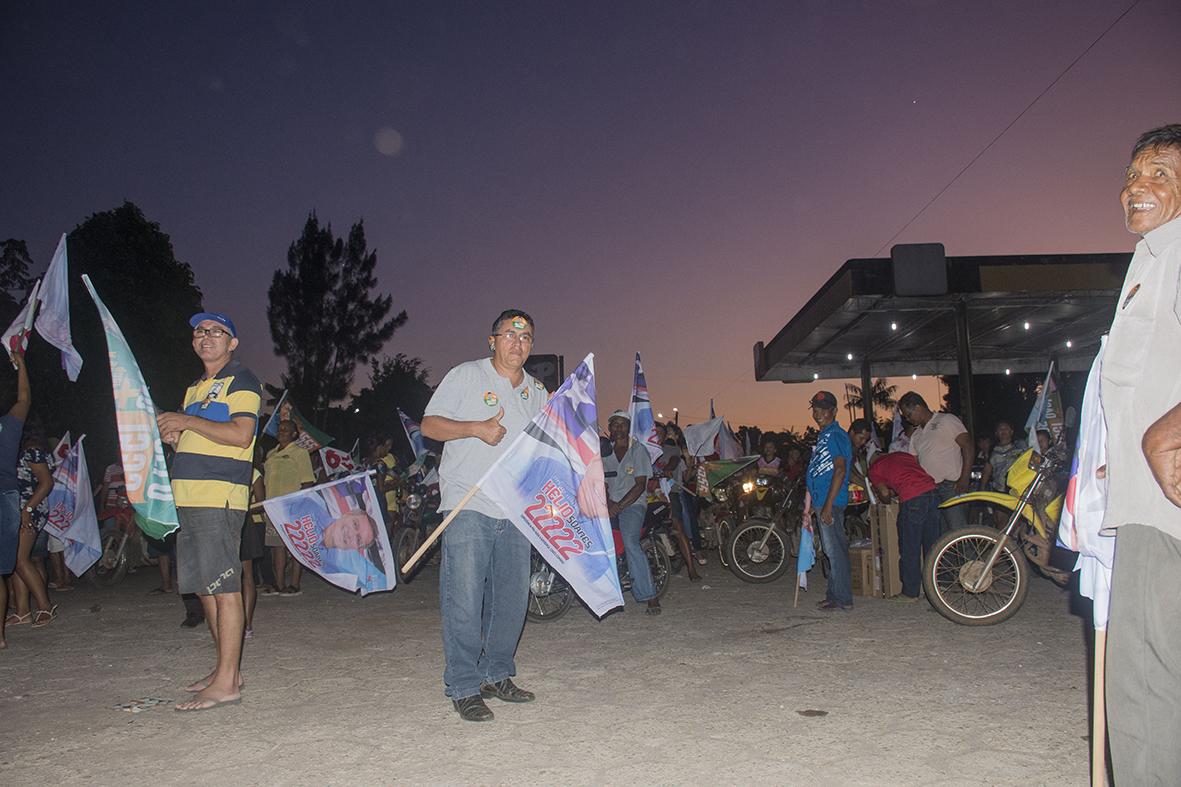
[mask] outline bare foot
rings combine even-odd
[[[209,710],[223,705],[238,704],[241,699],[241,694],[237,691],[225,692],[208,687],[192,698],[175,706],[175,710],[185,712]]]
[[[216,672],[214,672],[185,687],[184,691],[194,694],[202,692],[212,683]],[[238,690],[244,688],[244,681],[239,673],[238,682]]]

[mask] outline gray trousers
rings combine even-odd
[[[1106,656],[1106,692],[1109,738],[1114,777],[1116,785],[1173,785],[1181,783],[1181,542],[1152,527],[1128,524],[1118,528]]]

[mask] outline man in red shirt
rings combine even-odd
[[[878,453],[872,460],[868,477],[881,501],[888,502],[896,495],[900,504],[897,522],[900,544],[900,570],[903,588],[898,600],[913,602],[919,599],[922,583],[922,564],[926,554],[941,534],[940,501],[934,479],[923,470],[915,456],[907,452]]]

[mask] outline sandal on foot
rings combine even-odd
[[[20,625],[31,623],[32,614],[28,613],[23,616],[13,612],[6,615],[6,626]]]
[[[39,610],[34,613],[31,628],[38,628],[48,626],[57,616],[58,605],[54,605],[48,610]]]

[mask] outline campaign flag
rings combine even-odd
[[[635,354],[635,363],[631,401],[629,406],[630,436],[642,444],[649,454],[651,460],[655,462],[663,453],[660,439],[657,432],[645,376],[642,368],[640,353]]]
[[[283,420],[291,420],[299,427],[300,434],[295,442],[309,452],[317,451],[322,447],[333,442],[334,438],[313,426],[298,410],[294,403],[288,400],[288,393],[285,389],[274,411],[264,426],[263,433],[277,439],[279,422]]]
[[[797,559],[797,583],[800,588],[807,590],[807,573],[814,565],[816,555],[815,551],[810,493],[806,493],[800,533],[800,544]]]
[[[137,363],[119,327],[97,293],[88,276],[83,274],[82,279],[98,310],[106,335],[121,455],[124,472],[127,498],[134,509],[136,523],[146,535],[160,541],[179,527],[176,509],[162,443],[157,425],[157,412]]]
[[[101,557],[101,544],[93,498],[83,447],[84,437],[80,437],[53,474],[54,485],[48,497],[48,516],[45,528],[48,533],[65,543],[63,557],[65,564],[79,578]]]
[[[57,467],[63,462],[70,451],[71,447],[71,433],[67,431],[53,450],[49,458],[51,467]]]
[[[63,233],[51,262],[44,276],[38,296],[42,306],[35,319],[35,327],[44,339],[61,351],[62,364],[70,381],[76,381],[84,361],[73,346],[70,328],[68,269],[66,234]]]
[[[337,449],[325,446],[319,450],[321,462],[328,477],[333,478],[354,473],[358,468],[351,454]]]
[[[11,354],[18,352],[22,354],[27,350],[28,340],[33,325],[40,284],[39,279],[32,287],[25,303],[14,319],[12,323],[0,338],[6,351]]]
[[[361,595],[394,589],[396,582],[395,563],[369,472],[364,472],[263,501],[265,511],[288,549],[302,565],[335,585],[351,592],[360,591]]]
[[[735,435],[727,423],[723,421],[718,431],[716,451],[721,459],[738,459],[742,454],[741,447]]]
[[[1063,414],[1060,397],[1053,373],[1053,362],[1051,362],[1045,380],[1025,425],[1027,444],[1035,453],[1039,453],[1036,432],[1042,429],[1049,431],[1056,440],[1063,430]]]
[[[889,452],[909,452],[909,445],[910,441],[909,437],[905,432],[905,428],[899,407],[895,405],[893,413],[891,440],[889,447]]]
[[[1058,539],[1067,548],[1080,553],[1075,569],[1080,571],[1080,593],[1093,600],[1093,622],[1095,630],[1105,630],[1107,626],[1115,543],[1115,537],[1101,534],[1107,495],[1107,480],[1096,478],[1096,471],[1107,463],[1106,448],[1107,432],[1100,393],[1101,366],[1106,346],[1106,337],[1102,338],[1099,352],[1091,367],[1082,401],[1077,444],[1060,519]]]
[[[397,412],[407,438],[417,460],[422,458],[428,453],[423,435],[419,424],[410,418],[398,407]]]
[[[593,353],[582,362],[551,397],[542,412],[533,419],[476,485],[506,513],[539,553],[561,574],[596,616],[600,616],[623,604],[608,513],[597,421]]]

